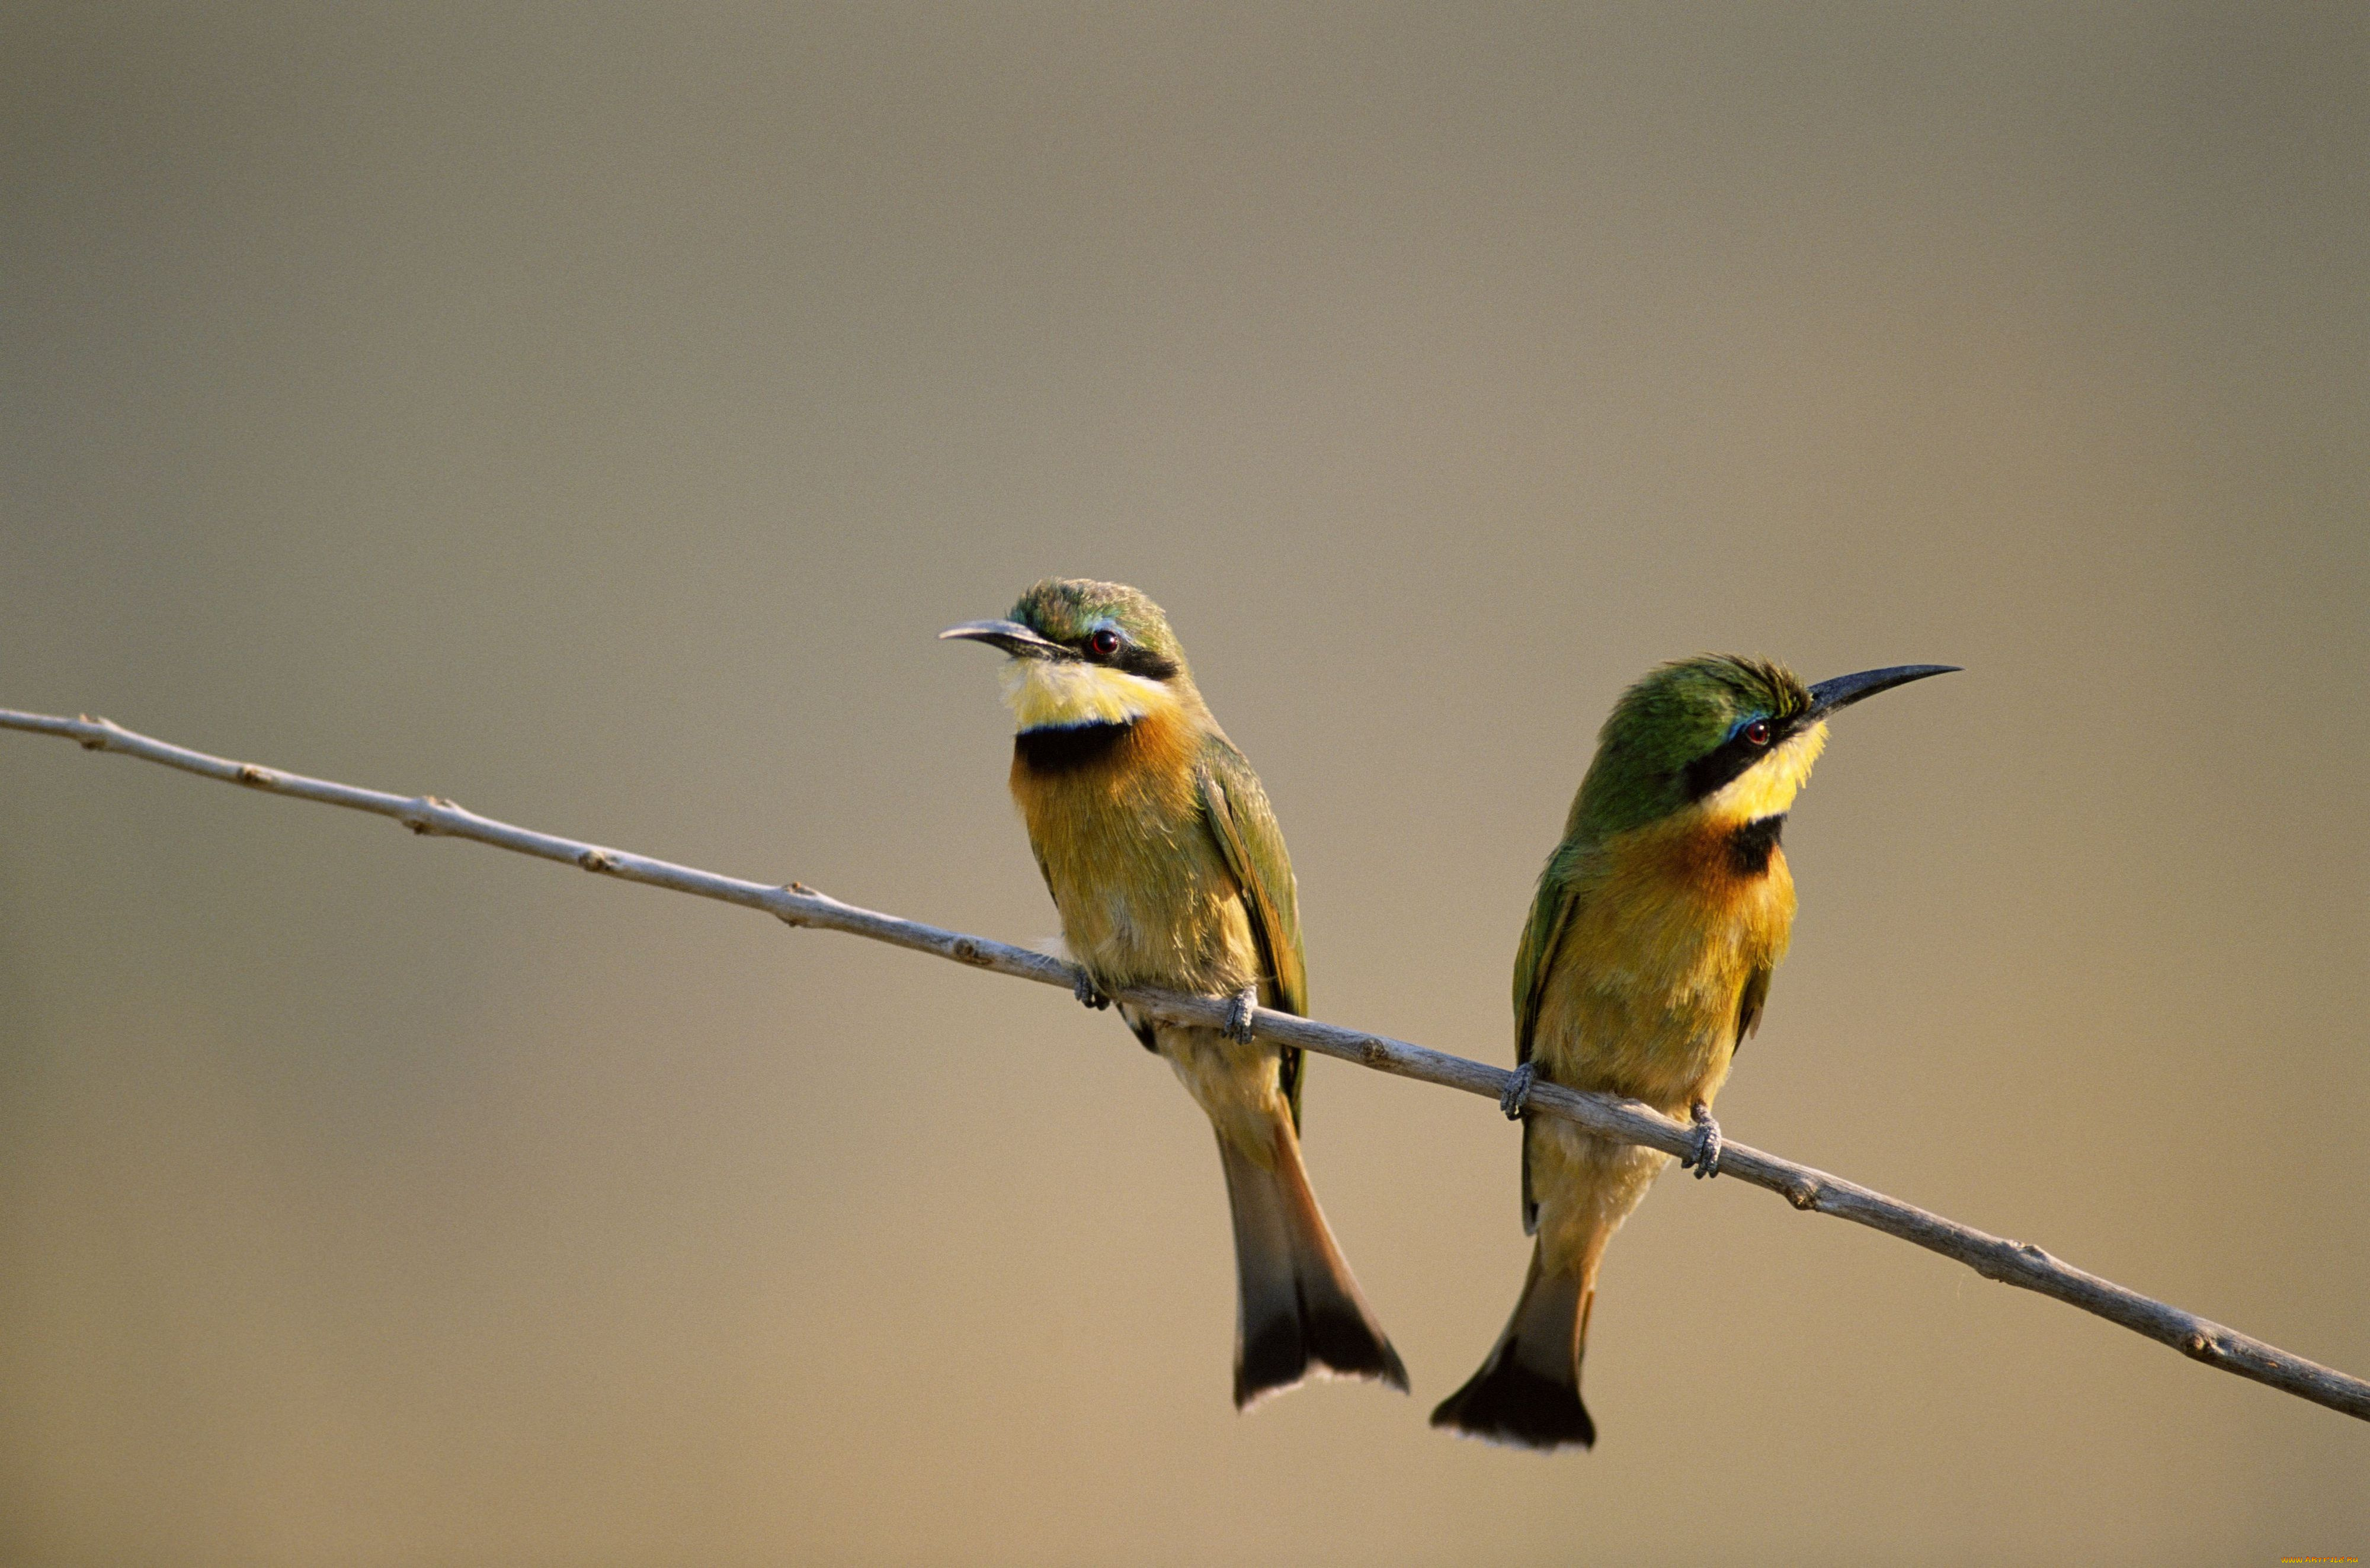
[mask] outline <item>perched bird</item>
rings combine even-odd
[[[1209,713],[1163,612],[1136,589],[1087,579],[1045,579],[1024,592],[1007,619],[965,623],[940,635],[985,642],[1008,653],[1004,691],[1018,724],[1010,783],[1072,956],[1082,967],[1079,1001],[1107,1007],[1106,993],[1139,986],[1233,998],[1226,1030],[1162,1023],[1121,1008],[1142,1045],[1166,1059],[1214,1124],[1230,1198],[1239,1280],[1234,1397],[1238,1409],[1323,1369],[1409,1388],[1403,1364],[1368,1308],[1310,1189],[1298,1146],[1302,1053],[1251,1039],[1252,1007],[1306,1014],[1306,981],[1295,881],[1279,827],[1257,776]]]
[[[1845,676],[1807,688],[1779,665],[1729,656],[1706,656],[1660,666],[1618,698],[1540,883],[1513,967],[1518,1072],[1502,1107],[1517,1118],[1534,1080],[1628,1096],[1697,1125],[1691,1164],[1699,1177],[1717,1173],[1720,1138],[1709,1108],[1744,1037],[1755,1029],[1797,907],[1794,887],[1779,841],[1787,813],[1825,743],[1827,715],[1869,695],[1956,667],[1907,665]],[[1658,1150],[1599,1139],[1561,1119],[1524,1119],[1522,1205],[1525,1230],[1536,1238],[1526,1282],[1507,1326],[1478,1373],[1433,1412],[1432,1425],[1537,1449],[1593,1443],[1594,1427],[1579,1394],[1580,1367],[1598,1269],[1607,1243],[1670,1158]]]

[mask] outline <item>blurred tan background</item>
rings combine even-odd
[[[2370,1056],[2364,1056],[2370,742],[2370,14],[2357,6],[1893,8],[264,7],[13,6],[0,19],[0,705],[99,713],[170,738],[1019,940],[1055,928],[1003,785],[1009,739],[988,656],[931,639],[1053,571],[1137,582],[1172,612],[1215,709],[1267,779],[1299,865],[1318,1013],[1505,1062],[1507,970],[1531,885],[1617,688],[1655,660],[1710,647],[1782,656],[1811,679],[1903,660],[1969,668],[1847,714],[1787,839],[1804,899],[1793,956],[1720,1109],[1731,1135],[1937,1207],[2355,1373],[2370,1372]],[[1438,1437],[1423,1415],[1481,1356],[1520,1281],[1514,1137],[1489,1103],[1320,1062],[1307,1097],[1316,1185],[1416,1379],[1417,1399],[1321,1386],[1237,1418],[1226,1402],[1233,1289],[1219,1171],[1200,1116],[1119,1025],[1055,992],[27,737],[0,737],[0,1559],[27,1563],[2270,1562],[2370,1550],[2370,1429],[1741,1185],[1666,1181],[1614,1249],[1592,1334],[1597,1452],[1547,1459]]]

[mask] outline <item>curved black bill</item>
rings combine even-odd
[[[1871,670],[1821,681],[1808,689],[1812,704],[1801,716],[1801,723],[1819,719],[1836,710],[1898,686],[1932,676],[1961,671],[1962,667],[1933,665],[1909,665]]]
[[[961,624],[938,634],[940,640],[954,639],[975,640],[989,643],[1016,657],[1058,659],[1076,658],[1072,649],[1047,640],[1021,624],[1007,620],[984,620]]]

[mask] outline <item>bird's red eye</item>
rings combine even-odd
[[[1768,745],[1771,736],[1770,727],[1766,720],[1755,720],[1745,727],[1743,733],[1749,743],[1757,747]]]
[[[1122,639],[1115,630],[1106,627],[1095,632],[1089,640],[1089,645],[1093,652],[1100,657],[1108,658],[1118,652]]]

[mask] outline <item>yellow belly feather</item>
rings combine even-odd
[[[1106,756],[1089,764],[1041,774],[1016,755],[1010,784],[1058,909],[1068,951],[1107,991],[1143,985],[1205,994],[1228,994],[1266,979],[1244,898],[1203,819],[1198,772],[1202,731],[1193,715],[1160,687],[1158,696]],[[1291,1112],[1279,1086],[1276,1047],[1263,1041],[1242,1046],[1215,1030],[1162,1026],[1157,1032],[1159,1048],[1222,1135],[1264,1169],[1277,1158],[1277,1133],[1291,1127]],[[1117,684],[1076,682],[1064,687],[1019,685],[1018,712],[1062,696],[1075,704],[1054,711],[1103,713],[1113,696],[1140,699]]]
[[[1107,989],[1148,985],[1210,994],[1237,990],[1260,978],[1258,949],[1233,876],[1203,822],[1197,769],[1200,734],[1174,701],[1136,721],[1104,761],[1051,774],[1038,773],[1016,758],[1010,784],[1061,914],[1064,938],[1074,956]]]

